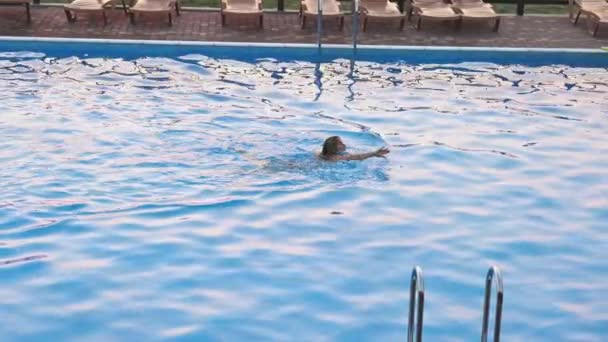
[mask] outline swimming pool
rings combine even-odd
[[[320,54],[307,48],[230,47],[0,41],[0,90],[3,102],[0,121],[0,296],[2,340],[175,340],[368,340],[391,341],[406,340],[409,272],[416,263],[424,268],[426,289],[425,336],[426,341],[469,341],[479,339],[484,275],[490,263],[501,266],[505,279],[503,341],[602,341],[608,334],[608,135],[608,58],[604,54],[473,50],[360,49],[355,57],[346,49],[329,49]],[[339,135],[356,151],[390,145],[389,158],[331,164],[317,161],[313,154],[326,136]]]

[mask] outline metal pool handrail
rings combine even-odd
[[[496,305],[494,329],[494,342],[499,342],[500,336],[501,321],[503,301],[503,292],[504,294],[502,276],[499,268],[493,265],[489,269],[486,277],[485,288],[485,294],[483,312],[483,322],[481,336],[481,342],[487,342],[488,329],[491,293],[493,280],[496,280]]]
[[[323,9],[322,11],[323,0],[317,0],[318,13],[317,18],[317,41],[318,49],[321,49],[322,45],[321,38],[322,40],[322,31],[323,27],[322,23]]]
[[[422,270],[419,266],[415,266],[412,272],[410,286],[410,301],[409,306],[408,329],[408,342],[421,342],[422,340],[423,321],[424,303],[424,283]],[[414,324],[416,324],[416,338],[414,341]],[[414,316],[414,311],[416,311],[416,320]]]
[[[357,42],[359,23],[358,25],[359,19],[359,0],[353,0],[352,9],[352,32],[353,48],[353,52],[355,52],[357,48]]]

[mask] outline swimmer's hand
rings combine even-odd
[[[374,152],[374,156],[377,157],[381,157],[385,158],[385,155],[391,152],[390,151],[387,147],[383,147]]]

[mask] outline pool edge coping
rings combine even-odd
[[[116,39],[84,38],[41,37],[0,36],[0,41],[26,42],[86,43],[109,44],[134,45],[138,44],[143,45],[155,45],[164,46],[168,45],[208,47],[245,47],[278,48],[311,48],[316,49],[319,45],[312,43],[293,43],[237,42],[201,41],[156,40]],[[513,52],[542,52],[583,53],[606,54],[608,51],[601,48],[538,48],[516,47],[475,47],[453,46],[434,46],[412,45],[375,45],[359,44],[356,49],[373,50],[398,50],[409,51],[416,50],[453,51],[490,51]],[[322,47],[333,49],[353,49],[352,45],[342,44],[323,44]]]

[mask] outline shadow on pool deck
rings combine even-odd
[[[118,10],[109,11],[109,24],[104,28],[101,18],[84,16],[73,24],[67,23],[63,11],[60,7],[35,6],[32,11],[33,24],[27,26],[23,9],[18,7],[0,7],[0,35],[10,36],[63,37],[208,41],[297,43],[314,43],[316,39],[315,23],[310,23],[304,31],[300,27],[297,13],[264,13],[264,30],[257,29],[254,22],[229,22],[225,28],[220,25],[218,11],[184,11],[171,28],[163,18],[148,17],[142,19],[137,26],[130,25],[124,13]],[[502,19],[501,30],[497,33],[491,32],[491,23],[464,23],[462,31],[457,31],[449,24],[428,22],[419,33],[408,23],[403,31],[398,31],[398,22],[370,22],[368,32],[360,33],[358,44],[414,45],[518,47],[567,48],[597,48],[608,45],[608,28],[601,31],[596,39],[587,33],[584,19],[575,28],[565,16],[527,16],[523,17],[507,16]],[[344,31],[339,31],[335,22],[331,20],[324,20],[325,35],[323,39],[324,43],[352,43],[351,18],[347,16]]]

